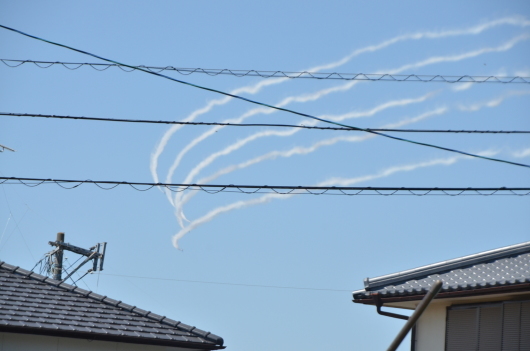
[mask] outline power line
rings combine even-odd
[[[133,68],[146,73],[154,75],[196,88],[212,92],[258,105],[293,114],[305,117],[323,122],[340,126],[364,131],[373,134],[400,141],[414,144],[438,149],[456,153],[476,158],[530,168],[530,165],[474,154],[458,150],[427,143],[420,142],[408,139],[402,138],[379,132],[369,130],[362,128],[335,122],[297,111],[268,104],[215,89],[202,86],[184,81],[143,68],[122,63],[109,59],[78,49],[62,44],[50,41],[6,26],[0,25],[0,27],[31,38],[87,55],[109,62],[126,67]]]
[[[530,83],[530,77],[514,76],[479,76],[463,75],[459,76],[451,75],[427,75],[405,74],[365,73],[312,72],[306,71],[297,72],[293,71],[273,71],[261,70],[194,68],[181,68],[170,66],[148,66],[144,65],[134,66],[128,66],[120,64],[90,63],[50,61],[22,60],[0,59],[8,67],[15,68],[27,63],[31,64],[44,69],[56,65],[61,66],[70,70],[76,70],[84,66],[90,67],[98,71],[104,71],[111,67],[115,67],[119,68],[125,72],[130,72],[143,69],[158,73],[166,71],[173,71],[183,75],[190,75],[196,73],[206,74],[210,76],[227,75],[238,77],[249,77],[303,79],[332,80],[388,81],[393,82],[434,82],[457,83],[500,83],[504,84],[515,83]]]
[[[197,283],[218,285],[241,286],[246,287],[269,288],[281,289],[300,290],[324,291],[343,292],[351,292],[351,290],[332,289],[326,288],[312,288],[304,287],[282,286],[271,285],[251,284],[238,283],[218,282],[209,281],[191,280],[178,279],[166,278],[162,278],[142,276],[135,276],[115,274],[101,273],[105,276],[110,276],[130,278],[144,279],[166,281],[184,282],[191,283]]]
[[[4,188],[2,186],[2,191],[4,195],[9,213],[10,213],[10,218],[13,218],[16,228],[20,234],[21,237],[29,253],[33,260],[35,260],[35,259],[29,246],[23,234],[19,224],[23,219],[27,212],[27,208],[24,214],[19,221],[17,221],[15,216],[13,215],[11,207],[6,193]],[[6,244],[7,242],[8,238],[7,240],[6,238]]]
[[[304,194],[319,195],[380,195],[384,196],[397,195],[413,195],[417,196],[434,195],[446,195],[450,196],[467,195],[480,195],[484,196],[497,195],[510,195],[523,196],[530,195],[530,187],[444,187],[356,187],[334,186],[289,186],[283,185],[271,186],[267,185],[201,184],[163,183],[139,182],[112,181],[74,180],[35,178],[0,177],[0,184],[22,184],[29,187],[34,187],[44,184],[55,184],[65,189],[73,189],[83,184],[93,184],[104,190],[111,190],[120,185],[127,185],[138,191],[146,191],[156,187],[162,187],[174,192],[180,192],[188,190],[194,190],[203,191],[210,194],[216,194],[222,192],[232,192],[249,194],[264,193],[284,195],[300,195]]]
[[[98,121],[113,122],[141,123],[160,124],[194,125],[199,126],[225,126],[248,127],[283,127],[308,129],[327,130],[352,131],[358,131],[360,130],[340,127],[326,127],[284,124],[250,123],[245,124],[214,122],[187,122],[179,121],[157,120],[129,119],[105,118],[77,116],[54,115],[42,114],[12,113],[0,112],[1,116],[31,117],[40,118],[65,119]],[[366,130],[373,131],[400,132],[442,133],[495,134],[528,134],[530,131],[523,131],[519,130],[513,131],[491,130],[444,130],[422,129],[396,129],[374,128],[366,128]]]

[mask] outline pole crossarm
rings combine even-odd
[[[69,251],[85,256],[91,256],[94,252],[90,250],[84,249],[67,243],[55,241],[51,241],[48,243],[52,246],[55,246],[61,249]],[[98,254],[98,258],[102,256],[102,254]]]
[[[93,267],[88,270],[79,280],[87,274],[91,272],[99,271],[103,271],[103,265],[106,249],[106,242],[96,244],[88,249],[83,248],[64,242],[65,234],[61,232],[57,234],[57,241],[49,241],[50,245],[55,247],[53,250],[45,255],[51,263],[53,259],[53,264],[50,264],[51,269],[50,270],[53,274],[53,279],[63,282],[72,277],[72,275],[78,271],[83,265],[92,260],[93,262]],[[63,254],[65,250],[86,257],[75,269],[68,273],[65,268],[63,268]],[[62,273],[63,269],[68,274],[65,278],[62,278]],[[43,260],[43,259],[37,263],[34,268]],[[73,266],[72,264],[69,268]]]

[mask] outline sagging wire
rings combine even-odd
[[[245,127],[279,127],[324,130],[345,131],[361,131],[356,129],[340,127],[325,127],[300,125],[282,124],[258,123],[233,123],[211,122],[192,122],[180,121],[158,120],[132,119],[103,118],[99,117],[72,116],[62,115],[37,114],[23,113],[16,113],[0,112],[0,116],[21,117],[47,118],[56,119],[66,119],[90,121],[118,122],[135,123],[166,124],[204,126],[222,126]],[[365,128],[365,130],[370,131],[399,132],[434,133],[456,133],[479,134],[530,134],[530,131],[518,130],[507,131],[499,130],[454,130],[416,129],[396,129],[374,128]]]
[[[104,190],[111,190],[120,185],[127,185],[138,191],[145,191],[157,187],[162,187],[174,192],[182,192],[188,190],[202,191],[211,194],[217,194],[223,192],[231,192],[249,194],[274,193],[280,195],[345,195],[349,196],[364,195],[378,195],[382,196],[403,195],[412,195],[416,196],[437,195],[457,196],[462,195],[479,195],[483,196],[504,195],[526,196],[530,194],[530,187],[354,187],[332,186],[295,186],[279,185],[271,186],[267,185],[199,184],[159,183],[114,181],[73,180],[61,179],[26,178],[12,177],[0,177],[0,184],[22,184],[28,186],[34,186],[51,183],[60,186],[65,189],[73,189],[83,184],[93,184]],[[76,184],[69,187],[62,184]],[[109,188],[101,185],[112,185]],[[145,187],[139,190],[138,186]],[[35,185],[31,185],[33,181]]]
[[[98,71],[104,71],[111,67],[115,67],[119,68],[125,72],[132,72],[141,68],[147,70],[158,73],[166,71],[173,71],[183,75],[190,75],[196,73],[205,74],[210,76],[227,75],[238,77],[284,78],[297,79],[338,80],[346,80],[404,82],[432,82],[455,83],[500,83],[504,84],[523,83],[530,84],[530,77],[516,76],[481,76],[463,75],[459,76],[447,75],[388,74],[380,73],[376,74],[356,73],[320,72],[313,72],[305,71],[299,72],[276,70],[278,71],[231,69],[178,68],[171,66],[162,67],[141,65],[137,66],[126,66],[131,69],[125,69],[122,64],[87,63],[73,62],[49,61],[22,60],[0,59],[7,66],[13,68],[19,67],[24,64],[29,63],[44,69],[55,65],[59,65],[70,70],[76,70],[84,66],[90,67]]]
[[[166,281],[181,282],[192,283],[211,284],[216,285],[239,286],[244,287],[265,288],[282,289],[299,290],[320,291],[343,292],[351,292],[351,290],[334,289],[326,288],[315,288],[305,287],[285,286],[272,285],[254,284],[236,283],[226,282],[217,282],[213,281],[193,280],[178,279],[168,278],[150,277],[146,276],[136,276],[116,274],[105,274],[105,273],[101,275],[107,276],[142,279],[153,280]]]
[[[78,49],[62,44],[54,42],[2,25],[0,27],[28,37],[61,47],[118,65],[141,71],[150,74],[154,75],[196,88],[227,96],[254,104],[293,114],[327,123],[357,130],[363,131],[395,140],[433,148],[491,161],[504,163],[523,167],[530,168],[530,165],[484,156],[473,154],[458,150],[432,144],[406,139],[375,131],[331,121],[311,115],[293,110],[263,103],[237,95],[232,94],[219,90],[198,85],[184,81],[143,68],[144,67],[130,65],[109,59]]]

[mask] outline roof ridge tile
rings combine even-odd
[[[152,319],[153,319],[159,322],[160,322],[165,318],[167,317],[163,316],[150,312],[149,311],[148,315],[145,316]]]
[[[25,276],[29,276],[32,272],[19,267],[17,267],[14,271],[14,272],[25,275]]]
[[[136,307],[131,311],[138,314],[144,317],[146,317],[150,312],[151,311],[147,311]]]
[[[135,308],[136,308],[136,306],[130,305],[123,302],[121,302],[116,306],[130,312]]]
[[[90,293],[90,291],[82,289],[83,288],[76,287],[76,288],[71,291],[82,295],[83,296],[87,297]]]
[[[92,292],[91,292],[86,296],[88,297],[98,301],[103,302],[103,301],[106,297],[107,296],[100,295],[96,293]]]
[[[120,302],[121,304],[121,300],[117,300],[110,298],[106,296],[105,297],[102,301],[115,307],[117,307]]]

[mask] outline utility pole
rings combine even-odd
[[[62,278],[63,258],[63,249],[59,246],[57,250],[54,255],[54,258],[52,272],[52,278],[55,280],[59,280],[59,282]],[[64,243],[65,233],[61,232],[60,231],[57,235],[56,242],[59,243]]]
[[[75,273],[85,264],[89,261],[93,261],[93,266],[83,275],[78,280],[82,279],[86,275],[92,272],[103,270],[103,265],[106,249],[106,242],[98,243],[88,249],[75,246],[65,242],[65,233],[62,232],[57,233],[56,241],[50,241],[49,244],[55,247],[52,251],[46,253],[44,258],[37,262],[32,271],[41,263],[41,273],[44,271],[55,280],[63,282],[70,278],[73,282],[72,275]],[[63,267],[63,256],[65,250],[70,251],[76,254],[87,257],[77,267],[70,271],[70,267]],[[63,271],[67,274],[63,279]],[[44,262],[44,269],[42,266]]]

